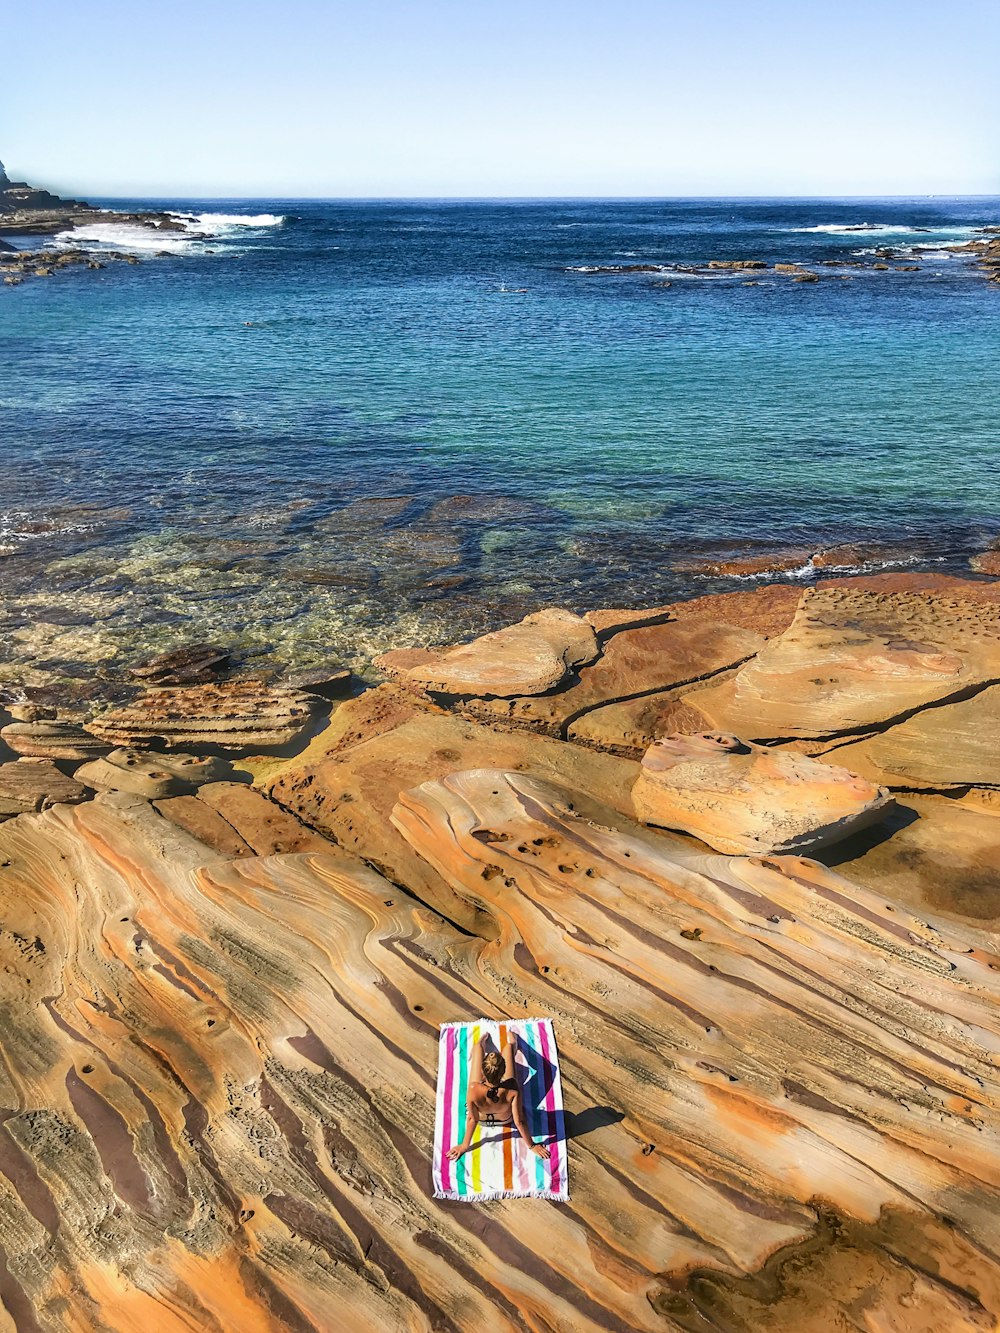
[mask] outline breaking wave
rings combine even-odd
[[[823,234],[851,236],[858,234],[873,236],[920,235],[939,236],[955,236],[972,234],[976,229],[970,226],[938,227],[868,222],[854,224],[838,223],[821,224],[810,227],[788,229],[798,234]]]
[[[206,212],[200,214],[172,212],[167,215],[175,226],[151,224],[95,221],[76,226],[60,233],[54,238],[54,244],[60,249],[77,248],[134,252],[181,253],[196,251],[208,240],[233,240],[247,235],[248,231],[280,226],[286,221],[284,215],[269,213],[245,214]]]

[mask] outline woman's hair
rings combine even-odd
[[[505,1068],[504,1060],[498,1052],[490,1051],[483,1056],[483,1071],[485,1080],[497,1088],[503,1079]]]

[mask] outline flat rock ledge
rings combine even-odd
[[[822,585],[812,594],[783,583],[654,609],[544,613],[497,635],[394,663],[398,678],[338,702],[245,680],[155,690],[74,730],[62,716],[23,716],[0,733],[27,753],[0,765],[0,979],[4,1029],[0,1115],[0,1323],[35,1333],[213,1329],[247,1333],[479,1333],[831,1333],[835,1330],[984,1333],[1000,1321],[1000,930],[1000,774],[983,735],[996,717],[998,583],[902,573]],[[568,1205],[509,1199],[478,1207],[433,1199],[430,1178],[438,1025],[449,1020],[553,1016],[563,1071],[572,1196]],[[705,739],[720,717],[739,719],[729,739]]]

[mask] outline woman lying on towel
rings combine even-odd
[[[515,1076],[513,1043],[508,1041],[501,1054],[494,1050],[483,1052],[483,1037],[474,1044],[471,1055],[465,1136],[461,1144],[448,1150],[447,1157],[455,1162],[469,1151],[477,1123],[485,1130],[514,1126],[531,1151],[547,1161],[550,1155],[548,1147],[533,1142],[525,1123],[521,1096]]]

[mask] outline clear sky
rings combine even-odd
[[[923,6],[896,0],[715,0],[618,0],[617,4],[564,0],[178,0],[148,5],[132,0],[46,0],[43,17],[12,38],[0,85],[0,155],[13,175],[77,194],[256,197],[1000,193],[1000,3],[985,0]]]

